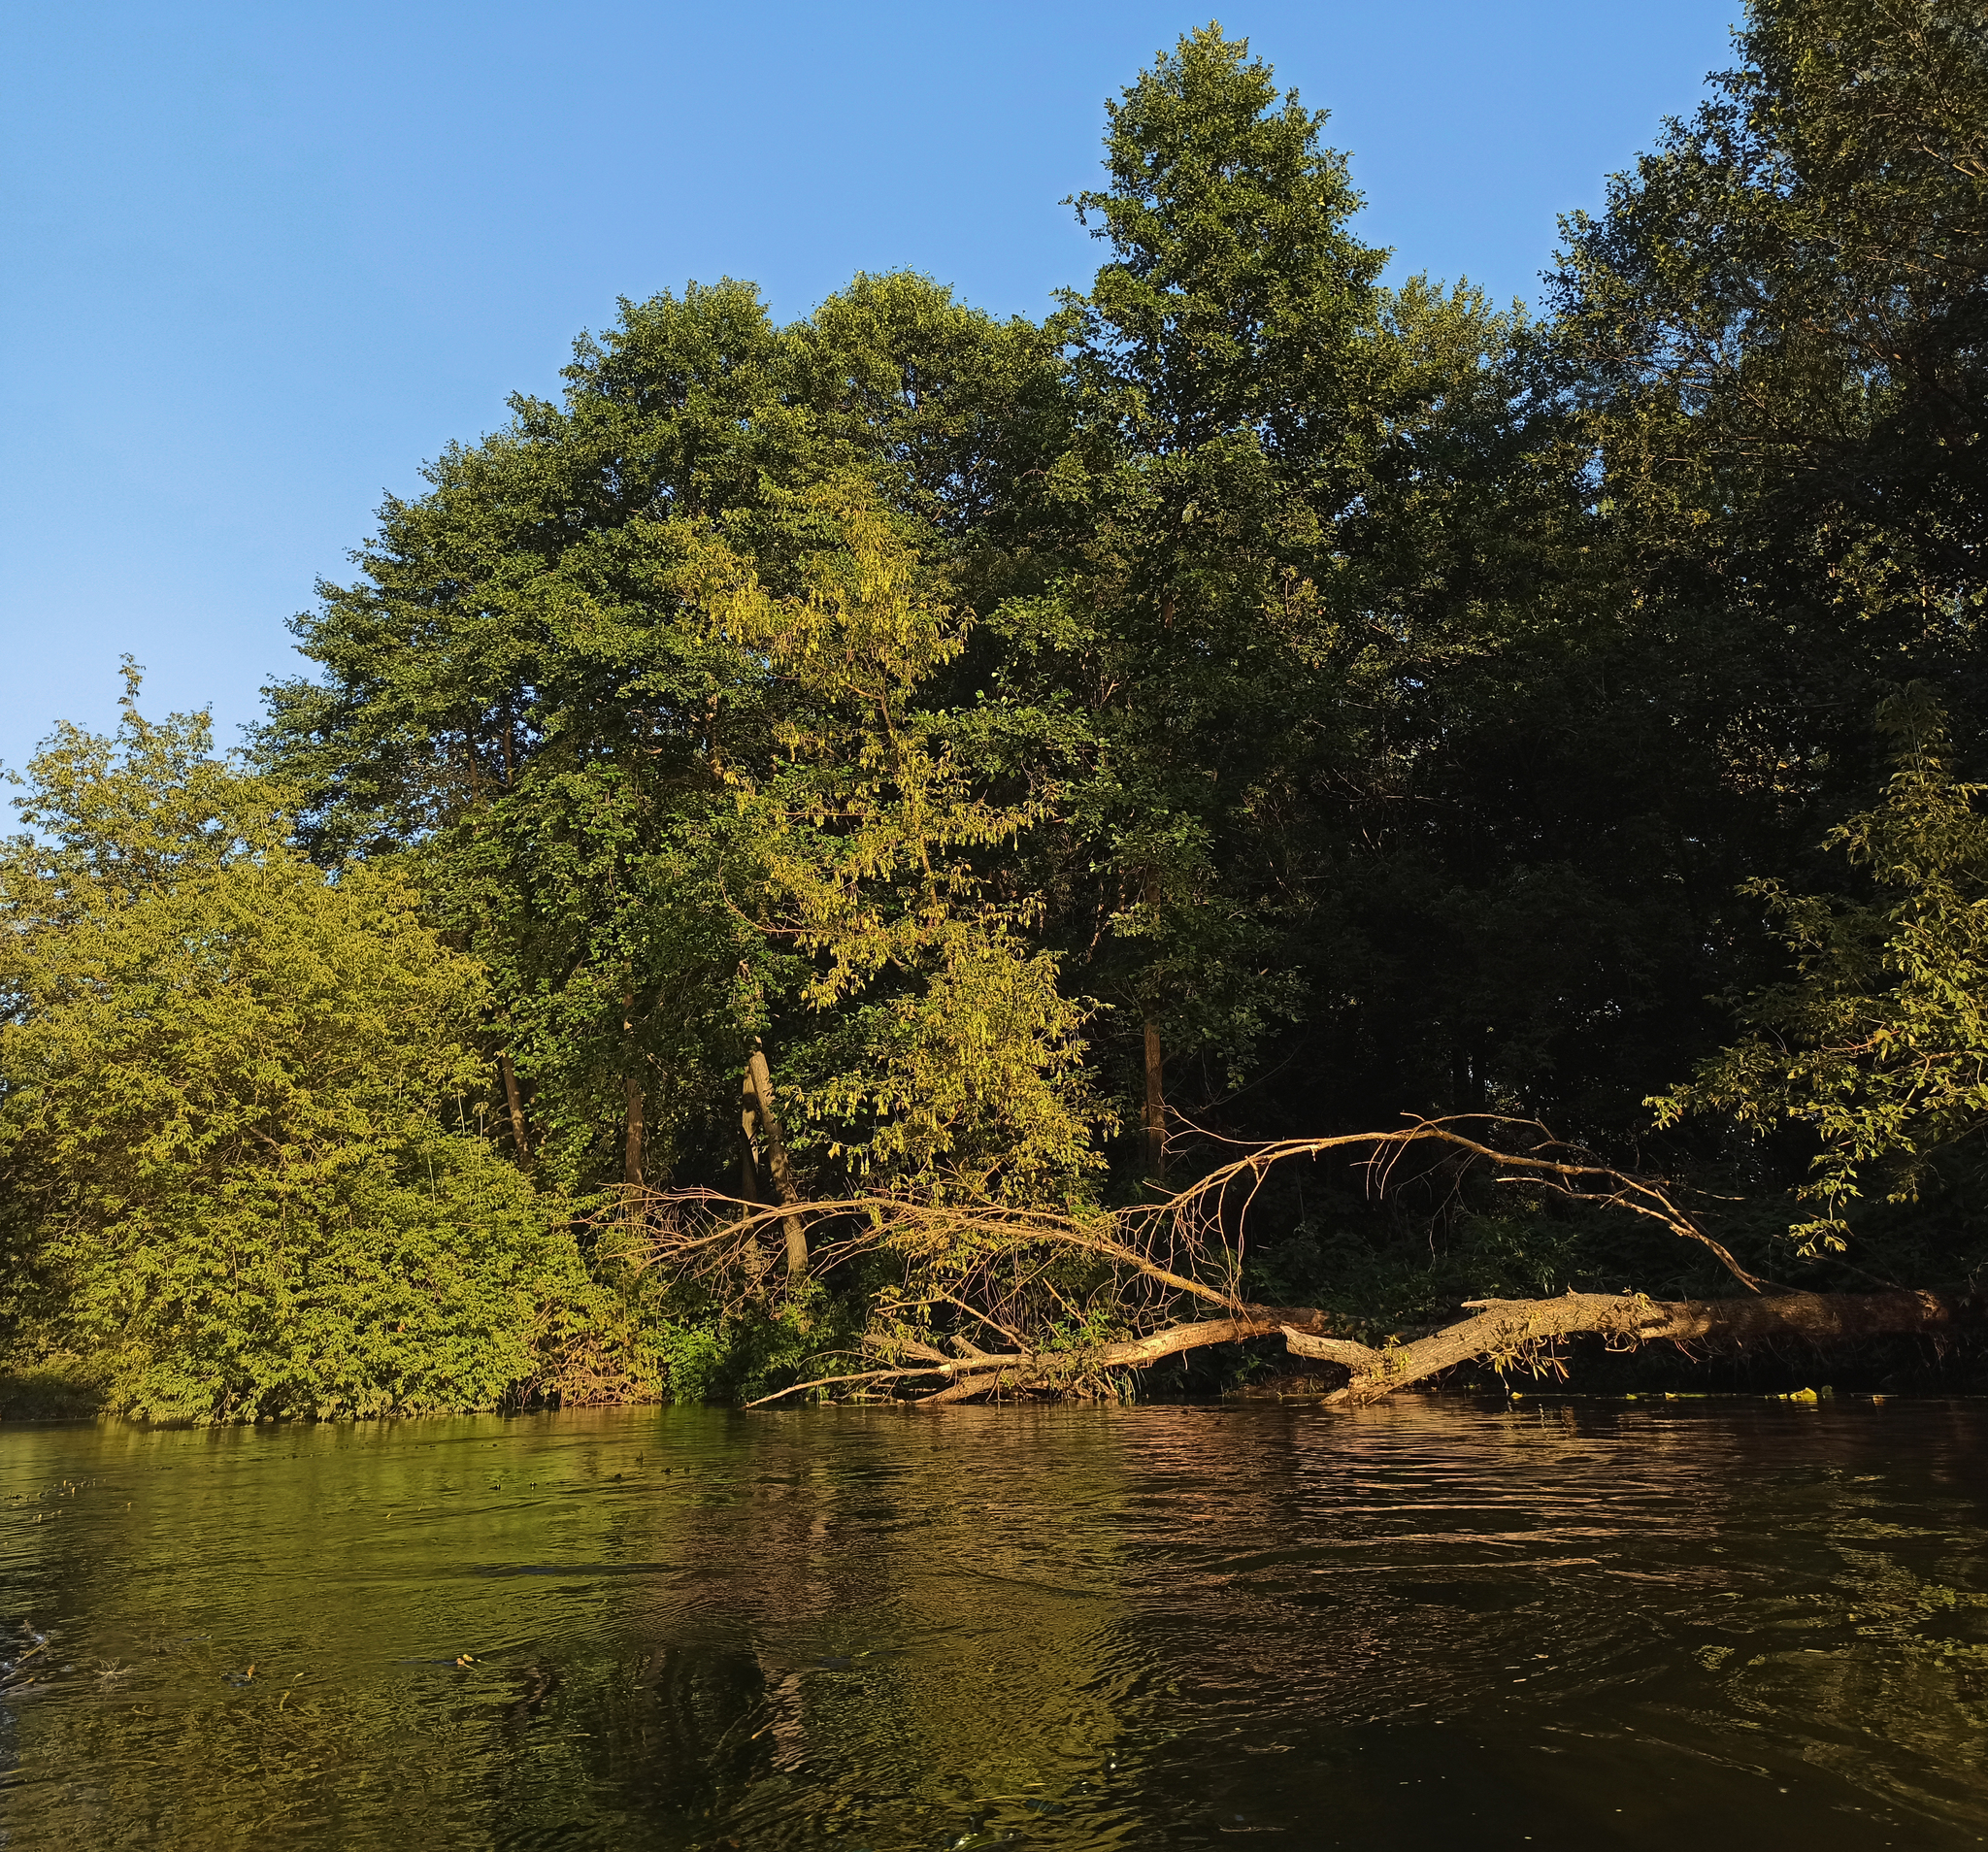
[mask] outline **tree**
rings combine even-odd
[[[1275,1072],[1242,1116],[1289,1126],[1309,1113],[1371,1115],[1370,1094],[1466,1108],[1507,1074],[1534,1082],[1616,999],[1569,1002],[1558,975],[1522,971],[1485,924],[1510,914],[1520,948],[1539,938],[1525,919],[1543,893],[1599,895],[1601,879],[1568,880],[1566,843],[1593,840],[1586,813],[1543,843],[1535,817],[1502,814],[1522,676],[1555,678],[1541,706],[1562,709],[1602,599],[1578,468],[1565,454],[1557,408],[1539,405],[1520,363],[1537,334],[1466,284],[1380,286],[1383,253],[1350,234],[1359,198],[1324,123],[1239,42],[1210,27],[1183,37],[1109,108],[1106,187],[1076,202],[1110,252],[1088,294],[1065,301],[1076,437],[1051,472],[1069,530],[1052,590],[998,609],[1003,692],[1043,713],[1044,777],[1058,785],[1058,820],[1037,838],[1032,873],[1073,976],[1110,1007],[1093,1032],[1120,1085],[1144,1104],[1144,1169],[1157,1172],[1173,1096],[1193,1123]],[[1609,895],[1585,908],[1584,937],[1618,941],[1626,910]],[[1405,934],[1403,894],[1431,902]],[[1631,1107],[1650,1082],[1615,1089]]]
[[[716,534],[777,600],[805,596],[802,562],[820,537],[791,499],[810,485],[860,476],[913,537],[927,571],[965,602],[1005,581],[1001,512],[1061,409],[1051,344],[1028,322],[994,322],[920,277],[859,278],[804,323],[777,329],[750,287],[731,282],[625,305],[614,329],[578,344],[562,406],[519,399],[505,432],[438,461],[426,496],[388,505],[357,583],[333,588],[297,628],[322,678],[275,687],[262,751],[305,795],[306,839],[327,863],[354,844],[405,854],[438,919],[488,968],[497,1001],[489,1033],[515,1072],[526,1143],[568,1188],[731,1170],[739,1071],[758,1035],[783,1063],[814,1013],[800,995],[812,973],[788,943],[757,933],[733,905],[716,850],[737,779],[768,777],[793,685],[705,619],[689,562]]]
[[[1693,734],[1718,740],[1729,778],[1785,836],[1753,851],[1779,860],[1857,802],[1873,770],[1864,719],[1884,688],[1917,675],[1949,688],[1958,713],[1978,706],[1988,516],[1981,460],[1988,384],[1988,34],[1977,13],[1918,0],[1757,0],[1738,40],[1744,63],[1717,79],[1720,94],[1611,183],[1605,215],[1574,215],[1556,290],[1565,382],[1603,468],[1600,487],[1623,539],[1640,626],[1666,638],[1677,665],[1664,697]]]
[[[1108,189],[1077,195],[1077,213],[1112,249],[1087,296],[1068,293],[1051,328],[1066,347],[1071,431],[1044,460],[1033,517],[1044,584],[1013,594],[991,614],[992,687],[1011,713],[1033,715],[1035,786],[1055,792],[1055,818],[1030,843],[1027,883],[1048,899],[1045,929],[1076,977],[1108,1007],[1097,1027],[1116,1091],[1142,1102],[1142,1168],[1157,1175],[1164,1160],[1166,1063],[1206,1058],[1226,1074],[1245,1063],[1267,1026],[1291,1012],[1300,991],[1282,938],[1304,907],[1287,850],[1288,777],[1320,717],[1312,695],[1327,634],[1318,588],[1333,523],[1351,495],[1367,432],[1363,335],[1372,320],[1379,254],[1350,239],[1342,222],[1357,205],[1342,158],[1319,143],[1321,116],[1279,95],[1267,68],[1212,26],[1183,38],[1108,108]]]
[[[971,852],[1008,847],[1036,818],[1030,806],[992,803],[985,792],[984,714],[935,711],[922,704],[940,673],[965,650],[972,618],[935,601],[912,549],[859,482],[832,482],[797,500],[826,544],[802,561],[803,594],[772,598],[748,564],[716,539],[703,549],[701,605],[730,645],[763,657],[790,689],[773,735],[779,756],[760,770],[727,769],[736,809],[726,823],[726,865],[742,872],[741,905],[761,910],[760,931],[810,960],[802,1002],[835,1019],[797,1049],[801,1119],[831,1157],[865,1184],[984,1200],[1067,1201],[1096,1165],[1091,1131],[1107,1118],[1082,1071],[1081,1008],[1059,991],[1056,957],[1027,943],[1041,909],[1027,897],[1003,901]]]
[[[1541,369],[1591,469],[1596,523],[1616,584],[1614,641],[1593,660],[1607,678],[1626,750],[1657,775],[1645,813],[1662,817],[1677,917],[1704,952],[1677,965],[1697,992],[1818,1008],[1825,965],[1843,997],[1886,989],[1850,976],[1843,931],[1878,927],[1850,857],[1817,854],[1848,817],[1888,815],[1900,789],[1872,810],[1884,772],[1867,717],[1899,685],[1919,679],[1956,720],[1950,777],[1977,755],[1988,514],[1979,464],[1988,327],[1988,39],[1976,15],[1907,0],[1757,0],[1712,99],[1610,184],[1606,214],[1572,216]],[[1737,1052],[1722,1058],[1728,1107],[1787,1120],[1763,1070],[1741,1083]],[[1709,1069],[1691,1089],[1666,1090],[1666,1125],[1704,1139],[1716,1115],[1677,1116],[1687,1097],[1709,1107]],[[1723,1034],[1681,981],[1668,982],[1673,1017],[1699,1037]],[[1785,1136],[1750,1146],[1764,1181],[1798,1141]],[[1794,1018],[1760,1031],[1810,1046]],[[1816,1240],[1839,1234],[1823,1197]],[[1791,946],[1799,969],[1792,985],[1779,980]]]
[[[1849,903],[1794,894],[1769,876],[1749,886],[1779,919],[1798,967],[1795,977],[1750,998],[1740,1013],[1750,1033],[1702,1064],[1694,1079],[1654,1101],[1661,1125],[1694,1111],[1722,1113],[1755,1135],[1771,1136],[1789,1124],[1809,1128],[1819,1145],[1797,1196],[1818,1207],[1789,1231],[1804,1252],[1847,1246],[1850,1212],[1872,1178],[1889,1203],[1915,1203],[1945,1165],[1980,1169],[1988,1116],[1988,823],[1973,806],[1988,787],[1956,780],[1944,713],[1924,684],[1914,684],[1880,707],[1880,726],[1899,745],[1883,804],[1838,826],[1828,842],[1869,872],[1878,896]]]
[[[488,972],[483,1094],[517,1164],[548,1186],[604,1201],[638,1246],[739,1175],[748,1262],[771,1216],[797,1276],[816,1273],[800,1226],[844,1215],[827,1243],[844,1335],[892,1295],[920,1341],[977,1342],[956,1315],[1037,1347],[1100,1342],[1121,1283],[1082,1231],[1166,1201],[1164,1174],[1219,1164],[1213,1135],[1354,1147],[1396,1112],[1542,1119],[1617,1161],[1651,1129],[1641,1103],[1721,1034],[1710,996],[1771,989],[1781,954],[1747,879],[1806,894],[1855,880],[1813,844],[1871,800],[1868,703],[1903,674],[1934,678],[1970,753],[1979,674],[1983,48],[1977,21],[1912,0],[1759,0],[1718,98],[1612,185],[1605,216],[1573,218],[1550,323],[1423,278],[1387,289],[1325,120],[1215,26],[1183,36],[1110,106],[1104,184],[1075,202],[1108,248],[1092,286],[1040,325],[979,316],[920,277],[865,277],[784,329],[735,281],[636,304],[578,347],[559,405],[520,399],[496,436],[447,453],[298,633],[322,677],[274,689],[265,762],[304,791],[303,839],[326,869],[358,852],[414,881],[446,942]],[[1446,1145],[1413,1216],[1390,1205],[1259,1175],[1280,1226],[1249,1264],[1323,1306],[1413,1273],[1416,1320],[1453,1303],[1496,1237],[1540,1291],[1679,1267],[1548,1195],[1510,1215]],[[976,1297],[1021,1226],[1078,1231],[1016,1299]],[[1841,969],[1833,1003],[1904,1011],[1909,999]],[[779,1121],[777,1205],[740,1152]],[[1802,1116],[1750,1073],[1719,1108]],[[1096,1144],[1113,1117],[1143,1135],[1101,1181]],[[1947,1141],[1916,1104],[1869,1138]],[[900,1248],[847,1227],[894,1227],[879,1201],[917,1207]],[[1816,1053],[1818,945],[1795,982]],[[1715,1157],[1701,1126],[1661,1145],[1680,1166]],[[765,1267],[744,1266],[748,1313],[771,1330]],[[1785,1139],[1747,1154],[1772,1186]]]
[[[486,1002],[481,972],[421,923],[416,896],[388,867],[349,866],[328,876],[289,848],[282,790],[214,759],[205,713],[149,722],[137,711],[138,672],[128,668],[124,713],[114,740],[63,726],[31,763],[19,809],[26,827],[0,855],[0,1137],[12,1246],[38,1286],[24,1307],[42,1340],[91,1358],[115,1406],[157,1418],[237,1419],[305,1413],[350,1415],[495,1406],[548,1370],[539,1341],[591,1292],[572,1240],[519,1173],[500,1160],[458,1104],[483,1091],[485,1064],[467,1042]]]

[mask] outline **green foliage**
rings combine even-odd
[[[1869,871],[1879,897],[1852,904],[1791,894],[1773,879],[1752,884],[1777,917],[1798,964],[1797,977],[1752,998],[1741,1011],[1748,1037],[1702,1064],[1692,1082],[1653,1101],[1662,1124],[1690,1111],[1717,1111],[1761,1134],[1790,1122],[1812,1128],[1821,1145],[1797,1195],[1821,1208],[1790,1231],[1804,1251],[1846,1245],[1846,1213],[1873,1173],[1886,1201],[1915,1203],[1938,1160],[1963,1152],[1978,1166],[1981,1136],[1988,1131],[1988,823],[1973,806],[1987,786],[1956,780],[1944,713],[1924,686],[1916,683],[1882,706],[1879,724],[1899,743],[1896,766],[1881,805],[1833,830],[1829,843]]]
[[[1005,678],[1013,697],[1050,712],[1080,701],[1077,728],[1059,737],[1070,847],[1044,884],[1070,887],[1062,929],[1085,951],[1084,980],[1112,1006],[1129,1066],[1146,1022],[1158,1022],[1170,1057],[1209,1058],[1237,1079],[1268,1031],[1297,1010],[1306,986],[1291,946],[1309,925],[1314,816],[1300,788],[1334,743],[1332,712],[1368,665],[1368,652],[1331,595],[1339,525],[1358,494],[1378,433],[1371,366],[1383,253],[1358,245],[1343,223],[1358,205],[1342,157],[1319,141],[1324,117],[1278,94],[1269,69],[1211,26],[1184,38],[1109,107],[1106,189],[1077,196],[1078,214],[1112,249],[1087,296],[1065,299],[1077,440],[1055,467],[1071,528],[1068,565],[1047,598],[1001,613],[1016,658]]]
[[[1059,993],[1055,956],[1024,942],[1040,908],[991,898],[966,852],[1008,846],[1035,820],[1033,807],[991,804],[974,768],[975,718],[935,712],[918,704],[935,675],[965,649],[969,619],[935,603],[919,583],[919,559],[857,486],[840,483],[801,498],[837,545],[803,561],[803,595],[770,598],[750,567],[716,542],[708,546],[704,606],[734,645],[762,654],[793,693],[773,733],[779,757],[759,777],[733,769],[735,865],[749,866],[768,939],[790,943],[811,960],[801,999],[812,1010],[841,1013],[806,1055],[814,1073],[800,1092],[798,1121],[866,1186],[1040,1200],[1066,1198],[1094,1165],[1090,1133],[1108,1114],[1091,1099],[1082,1066],[1081,1009]]]
[[[810,610],[806,561],[835,549],[810,486],[867,480],[936,579],[982,570],[1030,436],[1061,415],[1048,341],[1026,323],[994,323],[920,278],[860,278],[803,325],[775,329],[750,288],[731,283],[624,307],[616,329],[578,345],[564,408],[518,400],[508,431],[437,464],[430,496],[387,508],[360,585],[332,589],[300,630],[326,678],[274,688],[264,752],[310,794],[307,837],[325,859],[359,842],[405,848],[436,911],[488,968],[498,1004],[493,1033],[515,1065],[535,1157],[571,1188],[621,1177],[631,1099],[641,1101],[648,1178],[729,1168],[738,1068],[754,1037],[764,1035],[783,1086],[800,1074],[845,1073],[846,1046],[816,1048],[815,968],[760,903],[769,846],[748,842],[735,810],[740,794],[796,780],[791,745],[805,736],[832,757],[863,696],[790,677],[709,613],[700,598],[715,558],[740,559],[779,609]],[[1060,1046],[1066,1010],[1040,962],[1024,984],[1043,1034]],[[886,1103],[901,1096],[902,1048],[855,1076]]]
[[[809,1374],[808,1362],[853,1340],[857,1333],[833,1306],[814,1309],[788,1305],[770,1315],[730,1315],[709,1308],[701,1315],[665,1317],[659,1328],[659,1345],[676,1401],[739,1404],[766,1394],[779,1384]]]
[[[1166,1122],[1177,1179],[1230,1141],[1384,1126],[1401,1110],[1534,1116],[1620,1159],[1745,1186],[1726,1233],[1756,1257],[1784,1184],[1817,1209],[1797,1237],[1826,1254],[1849,1226],[1917,1273],[1951,1272],[1974,1252],[1983,849],[1965,773],[1982,749],[1988,44],[1978,18],[1920,0],[1757,0],[1713,99],[1571,220],[1548,319],[1424,277],[1388,289],[1325,119],[1214,25],[1182,37],[1108,106],[1104,183],[1072,201],[1104,248],[1095,280],[1041,323],[985,316],[921,276],[863,276],[786,327],[737,281],[623,304],[613,327],[578,341],[558,404],[518,397],[495,436],[446,451],[297,632],[316,675],[272,687],[256,777],[213,760],[194,722],[61,738],[39,763],[8,862],[1,1138],[11,1179],[0,1318],[112,1359],[127,1405],[226,1410],[483,1405],[528,1382],[609,1396],[672,1373],[680,1393],[741,1394],[880,1319],[919,1344],[948,1340],[1030,1212],[1084,1219],[1144,1191],[1151,1155],[1117,1132]],[[1549,1204],[1446,1203],[1436,1189],[1315,1215],[1271,1192],[1279,1229],[1249,1247],[1265,1287],[1355,1316],[1422,1317],[1460,1294],[1654,1279],[1668,1262]],[[862,1267],[741,1306],[646,1271],[640,1185],[736,1186],[742,1063],[764,1048],[803,1188],[821,1196],[878,1189],[919,1211]],[[1113,1270],[1076,1240],[1011,1307],[1075,1357],[1124,1323]],[[1904,681],[1886,715],[1910,744],[1884,789],[1865,715]],[[580,1253],[552,1206],[601,1206]],[[1722,1006],[1750,995],[1735,1047]]]
[[[1374,285],[1387,253],[1360,246],[1344,228],[1359,204],[1342,155],[1321,145],[1325,114],[1303,109],[1295,89],[1279,96],[1271,71],[1213,24],[1184,37],[1109,109],[1106,147],[1110,187],[1075,197],[1080,220],[1095,216],[1114,251],[1078,310],[1086,382],[1134,432],[1137,449],[1174,459],[1182,473],[1240,461],[1242,446],[1311,463],[1336,458],[1346,441],[1323,413],[1345,397],[1372,316]]]
[[[1605,217],[1573,216],[1560,289],[1562,366],[1606,463],[1607,492],[1643,558],[1645,593],[1703,667],[1693,703],[1723,706],[1733,773],[1785,803],[1831,797],[1871,771],[1862,722],[1882,688],[1911,675],[1941,678],[1976,699],[1980,673],[1984,343],[1988,335],[1988,40],[1978,14],[1917,0],[1759,0],[1738,41],[1747,62],[1719,79],[1719,94],[1611,184]]]
[[[466,1042],[485,1001],[480,972],[420,923],[414,894],[388,866],[354,866],[329,877],[287,847],[279,793],[210,757],[206,716],[141,717],[134,674],[116,741],[62,728],[30,766],[23,833],[0,856],[0,980],[6,1003],[0,1029],[0,1146],[17,1248],[39,1282],[49,1336],[101,1361],[113,1406],[160,1418],[232,1419],[270,1414],[370,1414],[494,1406],[539,1373],[534,1345],[547,1306],[590,1291],[576,1251],[528,1185],[474,1130],[443,1117],[483,1085],[482,1061]]]

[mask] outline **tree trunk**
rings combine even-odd
[[[645,1095],[640,1082],[633,1075],[625,1078],[626,1115],[626,1136],[624,1155],[624,1183],[632,1189],[641,1188],[644,1178],[645,1122]]]
[[[766,1200],[755,1145],[758,1117],[749,1068],[742,1076],[739,1158],[739,1196],[748,1204],[763,1204]],[[774,1265],[771,1255],[758,1240],[754,1238],[742,1257],[756,1299],[763,1292],[765,1281]]]
[[[521,1094],[510,1056],[507,1051],[500,1053],[498,1058],[513,1137],[521,1160],[528,1162],[531,1156]]]
[[[754,1094],[749,1068],[743,1076],[741,1107],[739,1175],[739,1194],[747,1203],[764,1202],[754,1142],[757,1121]]]
[[[1474,1115],[1482,1113],[1486,1091],[1483,1075],[1484,1061],[1479,1051],[1481,1044],[1459,1038],[1452,1043],[1452,1094],[1453,1109],[1457,1114]]]
[[[1005,1389],[1019,1392],[1055,1386],[1065,1379],[1073,1359],[1069,1353],[1052,1354],[974,1352],[955,1359],[929,1345],[899,1339],[894,1346],[900,1354],[918,1360],[909,1367],[868,1372],[793,1385],[746,1406],[757,1406],[802,1390],[839,1383],[937,1376],[953,1378],[948,1386],[919,1399],[921,1406],[943,1406]],[[1144,1338],[1103,1345],[1080,1360],[1091,1371],[1144,1368],[1169,1356],[1194,1348],[1272,1335],[1298,1321],[1323,1321],[1323,1314],[1309,1308],[1247,1306],[1235,1316],[1170,1327]]]
[[[1291,1354],[1336,1363],[1352,1372],[1348,1383],[1326,1397],[1328,1404],[1360,1406],[1458,1365],[1479,1359],[1498,1365],[1524,1364],[1559,1338],[1597,1334],[1623,1347],[1660,1339],[1709,1349],[1738,1348],[1761,1339],[1798,1339],[1812,1345],[1952,1331],[1988,1318],[1988,1296],[1897,1291],[1863,1295],[1786,1294],[1716,1301],[1654,1302],[1640,1295],[1570,1295],[1549,1300],[1468,1302],[1484,1308],[1476,1316],[1408,1343],[1379,1348],[1327,1335],[1328,1315],[1313,1308],[1239,1306],[1229,1317],[1175,1325],[1139,1339],[1104,1344],[1080,1360],[1087,1372],[1143,1368],[1189,1349],[1281,1333]],[[922,1343],[896,1340],[896,1354],[915,1360],[904,1367],[795,1385],[762,1401],[836,1383],[939,1377],[944,1386],[918,1399],[922,1406],[940,1406],[1000,1392],[1058,1391],[1070,1381],[1071,1354],[973,1351],[957,1359]]]
[[[633,1071],[624,1076],[626,1111],[625,1116],[624,1183],[632,1200],[644,1184],[645,1128],[646,1102],[641,1081]],[[627,1059],[632,1063],[640,1063],[641,1055],[634,1042],[633,996],[623,995],[623,1032],[627,1046]]]
[[[1660,1339],[1713,1348],[1738,1348],[1761,1339],[1793,1339],[1814,1344],[1949,1330],[1982,1316],[1985,1305],[1977,1296],[1897,1291],[1863,1295],[1779,1294],[1715,1301],[1653,1302],[1640,1295],[1571,1294],[1550,1300],[1466,1302],[1482,1308],[1476,1316],[1403,1345],[1375,1349],[1287,1326],[1284,1334],[1291,1353],[1344,1364],[1353,1373],[1328,1400],[1359,1406],[1464,1362],[1523,1363],[1562,1338],[1596,1334],[1623,1346]]]
[[[1145,1169],[1148,1179],[1164,1184],[1166,1169],[1163,1050],[1157,1024],[1149,1015],[1144,1021],[1144,1098],[1143,1120]]]
[[[769,1167],[781,1207],[791,1207],[800,1201],[775,1106],[769,1067],[761,1047],[755,1042],[746,1067],[747,1083],[767,1143]],[[790,1279],[797,1281],[808,1273],[809,1257],[805,1227],[801,1217],[790,1215],[783,1218],[787,1270]]]
[[[1143,1116],[1145,1175],[1150,1182],[1164,1185],[1166,1167],[1166,1130],[1163,1051],[1158,1019],[1149,1006],[1144,1011],[1144,1095]],[[1149,866],[1143,872],[1142,901],[1152,915],[1147,930],[1158,931],[1163,890],[1157,868]],[[1163,598],[1164,622],[1171,627],[1174,604],[1171,590]]]

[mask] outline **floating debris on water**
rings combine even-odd
[[[29,1643],[11,1659],[0,1659],[0,1694],[15,1692],[45,1682],[51,1666],[47,1656],[51,1637],[27,1626],[22,1629],[22,1637]]]

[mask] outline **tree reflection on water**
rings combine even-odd
[[[1209,1845],[1259,1831],[1305,1844],[1516,1844],[1549,1832],[1617,1844],[1972,1845],[1988,1831],[1981,1460],[1988,1412],[1966,1405],[1574,1404],[1497,1406],[1422,1398],[1354,1415],[1309,1407],[805,1411],[762,1417],[676,1409],[338,1428],[168,1433],[109,1424],[0,1431],[0,1817],[10,1847],[158,1845],[912,1847]]]

